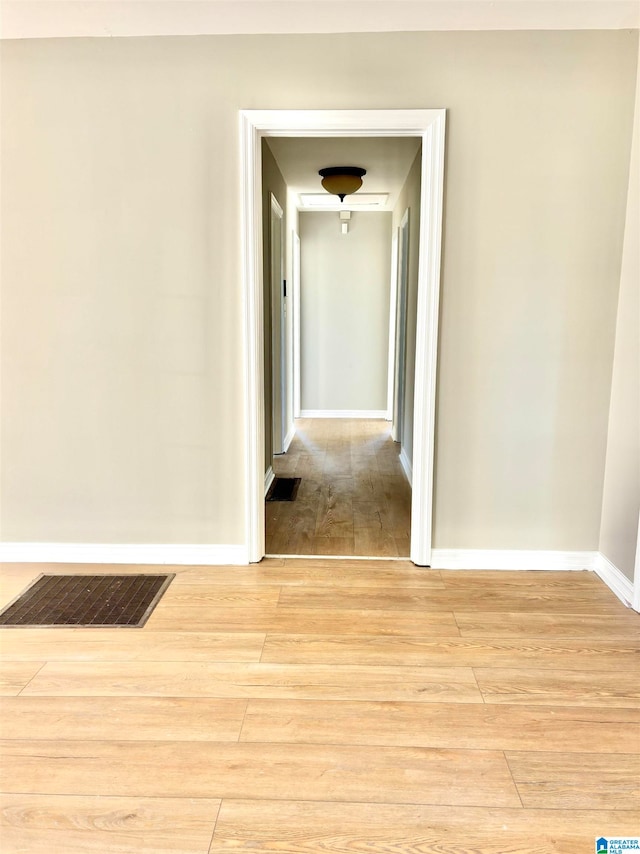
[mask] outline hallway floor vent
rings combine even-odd
[[[296,497],[301,480],[301,478],[296,478],[278,477],[276,476],[272,484],[266,497],[266,501],[294,501]]]

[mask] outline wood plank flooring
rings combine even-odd
[[[0,629],[1,786],[0,847],[1,854],[250,854],[345,854],[365,851],[386,854],[580,854],[593,851],[596,836],[637,836],[640,826],[640,616],[625,608],[592,572],[450,572],[418,569],[407,561],[270,559],[249,567],[171,567],[177,576],[143,629]],[[4,605],[41,572],[77,572],[78,566],[7,565],[0,570],[0,605]],[[157,571],[158,567],[84,567],[92,572]]]
[[[273,555],[355,555],[373,557],[410,556],[411,490],[399,460],[399,445],[390,438],[390,423],[383,420],[345,419],[297,419],[296,434],[287,453],[274,457],[273,468],[277,476],[302,478],[295,502],[265,502],[266,552]]]

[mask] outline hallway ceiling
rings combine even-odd
[[[103,3],[91,0],[0,0],[1,10],[0,38],[94,37],[258,33],[298,33],[499,30],[626,29],[640,26],[640,5],[637,0],[479,0],[305,0],[142,0],[109,0]]]
[[[370,194],[389,194],[386,205],[376,206],[374,210],[392,210],[419,148],[420,141],[417,137],[387,138],[300,138],[272,137],[266,141],[274,156],[287,185],[296,193],[317,194],[335,201],[334,208],[340,209],[339,199],[330,196],[322,189],[318,170],[325,167],[349,165],[360,166],[367,170],[361,190],[352,197],[347,197],[343,209],[349,209],[349,201],[361,202]]]

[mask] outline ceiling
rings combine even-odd
[[[372,208],[376,210],[392,210],[421,143],[418,137],[340,138],[307,138],[273,137],[266,140],[289,188],[298,194],[303,193],[327,195],[321,186],[318,170],[325,167],[350,165],[363,167],[367,172],[363,179],[363,187],[357,194],[361,203],[368,194],[390,194],[386,204]],[[337,197],[328,197],[336,202],[335,209],[341,208]],[[349,196],[342,207],[349,208]],[[358,205],[359,210],[366,209]]]
[[[0,37],[7,39],[29,38],[228,34],[245,33],[308,33],[460,30],[633,29],[640,27],[640,0],[102,0],[0,0]]]

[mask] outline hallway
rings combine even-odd
[[[384,420],[342,419],[297,419],[296,434],[287,453],[274,458],[274,474],[283,477],[302,477],[295,502],[266,502],[266,553],[273,555],[353,555],[375,557],[409,557],[410,542],[411,489],[400,465],[398,446],[390,437],[390,423]]]

